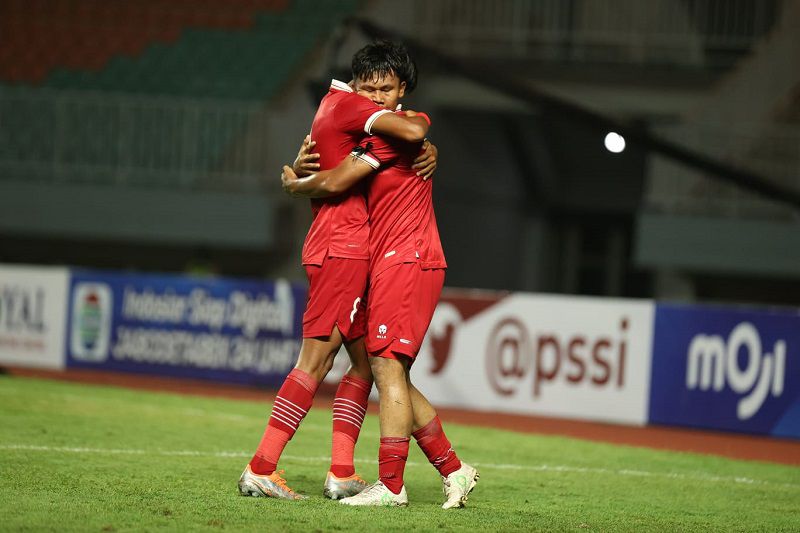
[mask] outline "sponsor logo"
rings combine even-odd
[[[427,333],[423,340],[422,352],[429,353],[433,364],[430,369],[430,373],[435,375],[444,371],[451,356],[451,347],[458,331],[465,322],[496,304],[500,299],[499,297],[481,298],[449,298],[445,296],[438,304]]]
[[[378,328],[378,333],[377,338],[382,339],[386,339],[386,334],[388,330],[387,326],[385,324],[381,324]]]
[[[783,392],[785,379],[786,341],[781,339],[775,341],[771,354],[762,351],[762,341],[758,330],[751,322],[742,322],[733,328],[726,341],[722,336],[702,333],[694,336],[690,343],[687,354],[686,386],[689,390],[698,389],[702,391],[722,391],[726,384],[736,394],[745,395],[737,404],[737,417],[741,420],[747,420],[756,414],[764,403],[768,395],[779,397]]]
[[[111,327],[112,301],[112,295],[110,287],[103,283],[80,283],[75,286],[72,303],[71,348],[72,356],[77,360],[91,362],[103,362],[108,358]]]
[[[12,284],[6,285],[0,285],[0,333],[29,334],[44,334],[47,330],[44,317],[46,306],[46,289],[40,286],[35,287]]]
[[[593,338],[579,334],[568,336],[545,332],[531,335],[524,323],[515,318],[508,317],[498,322],[489,335],[486,350],[486,368],[490,383],[497,393],[507,396],[515,394],[520,384],[529,374],[533,373],[532,397],[539,398],[548,384],[560,381],[568,385],[577,386],[583,384],[599,388],[624,388],[626,364],[628,318],[623,316],[619,321],[619,330],[615,336],[600,336]]]

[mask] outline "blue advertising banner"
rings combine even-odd
[[[306,295],[305,287],[280,280],[275,282],[252,281],[170,275],[141,275],[77,270],[72,273],[70,288],[68,328],[66,344],[67,366],[208,379],[279,386],[294,365],[301,342],[302,316]]]
[[[650,423],[688,426],[800,438],[800,313],[784,311],[758,311],[660,304],[656,307],[651,380]]]

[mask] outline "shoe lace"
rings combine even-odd
[[[443,489],[446,494],[455,487],[464,489],[466,484],[466,478],[463,476],[455,477],[455,478],[451,475],[447,476],[442,476],[443,484]],[[455,480],[455,484],[453,483]]]
[[[378,482],[372,484],[367,486],[361,493],[365,496],[370,495],[370,494],[380,492],[381,488],[381,484]]]
[[[280,487],[290,493],[295,494],[293,490],[287,486],[286,481],[282,476],[286,471],[282,469],[275,472],[275,477],[271,480]]]

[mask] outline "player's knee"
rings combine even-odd
[[[353,364],[352,363],[350,367],[347,372],[347,375],[366,381],[371,382],[374,380],[372,372],[368,362],[365,361],[364,363],[359,365]]]
[[[312,376],[320,382],[332,368],[336,351],[322,350],[301,350],[301,354],[295,367],[303,371]]]
[[[373,380],[369,360],[362,339],[356,341],[346,344],[346,347],[351,365],[347,373],[349,375],[360,378],[367,381]]]
[[[375,383],[379,390],[383,388],[405,382],[405,372],[403,362],[393,359],[378,357],[370,357],[370,361],[371,370]]]

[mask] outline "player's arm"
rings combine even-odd
[[[424,140],[430,126],[430,120],[426,114],[409,111],[399,113],[376,106],[371,100],[363,96],[355,95],[345,105],[337,106],[334,110],[334,118],[341,130],[354,134],[362,131],[369,135],[379,134],[410,142],[420,142]]]
[[[343,193],[362,179],[368,176],[374,171],[373,167],[358,158],[348,156],[333,169],[318,172],[305,177],[298,177],[292,168],[284,165],[281,177],[282,185],[285,192],[295,197],[318,198],[333,196]]]
[[[425,138],[430,127],[430,120],[425,113],[417,113],[413,111],[406,111],[405,114],[388,112],[380,115],[375,119],[371,126],[371,133],[376,134],[380,134],[400,139],[409,142],[422,142]]]
[[[432,143],[426,139],[423,144],[420,155],[415,159],[412,168],[417,171],[417,175],[421,177],[424,180],[431,178],[438,165],[438,148]]]
[[[302,142],[292,168],[294,172],[297,176],[304,177],[308,176],[319,170],[320,166],[319,164],[320,154],[311,152],[316,145],[316,142],[311,140],[310,135],[307,135]]]

